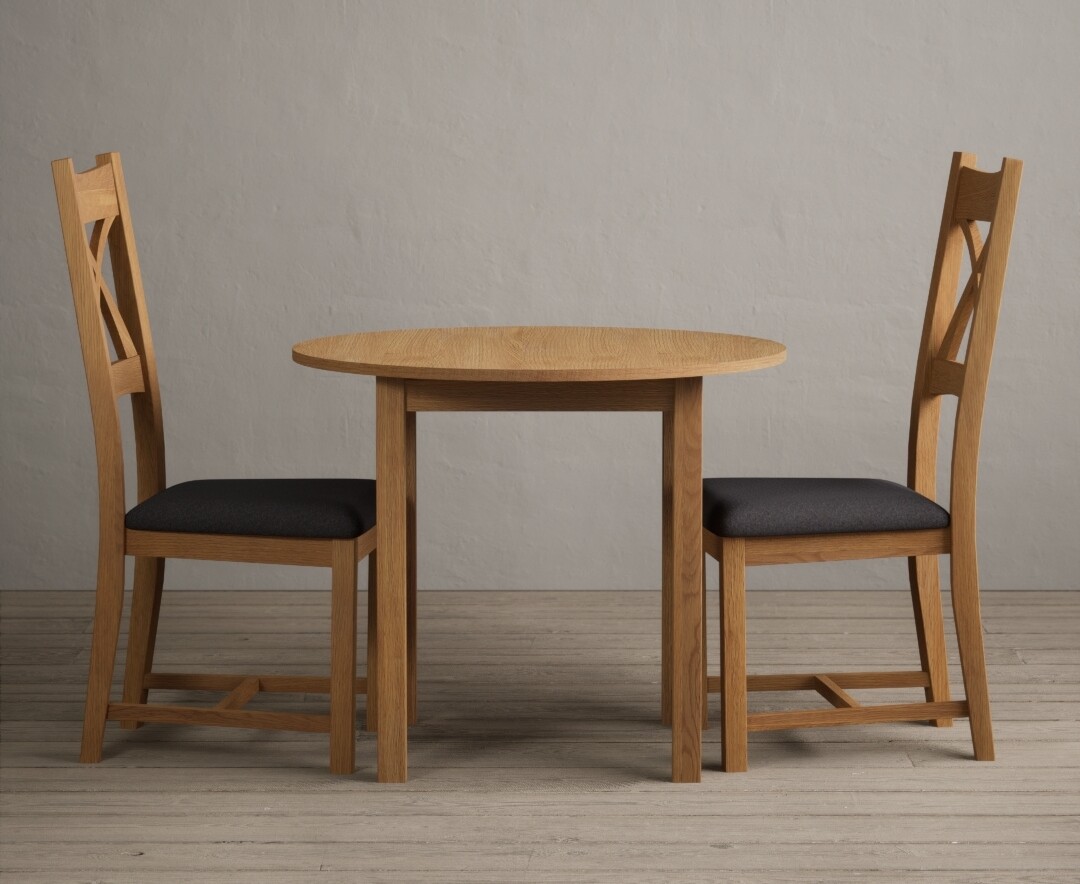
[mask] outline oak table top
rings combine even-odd
[[[514,327],[467,327],[414,329],[346,334],[303,341],[292,348],[294,362],[319,369],[396,378],[458,381],[551,382],[629,381],[704,376],[747,371],[778,365],[786,359],[786,347],[771,340],[722,333],[663,329],[556,326],[518,326]]]

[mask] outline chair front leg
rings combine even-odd
[[[368,554],[368,599],[366,693],[365,729],[370,732],[375,732],[377,728],[377,700],[378,692],[377,661],[378,657],[377,580],[378,565],[377,560],[377,549]]]
[[[135,563],[131,613],[130,618],[128,647],[125,664],[125,676],[123,698],[124,704],[146,704],[148,695],[144,680],[152,670],[163,583],[165,559],[153,557],[136,557]],[[142,727],[142,721],[123,721],[120,725],[127,730]]]
[[[407,636],[408,658],[408,685],[409,707],[408,719],[410,725],[418,723],[418,673],[417,618],[418,612],[415,561],[412,560],[407,583]]]
[[[707,575],[708,554],[702,553],[702,616],[701,620],[702,666],[702,684],[701,688],[702,708],[701,718],[702,730],[708,729],[708,635]]]
[[[334,540],[332,547],[331,649],[330,686],[330,771],[336,774],[351,774],[355,771],[356,664],[357,553],[354,540]]]
[[[661,723],[668,726],[672,725],[672,685],[673,677],[671,633],[672,629],[674,587],[672,582],[673,536],[672,498],[674,478],[674,461],[673,446],[674,428],[673,413],[666,411],[662,415],[662,574],[661,597]]]
[[[969,709],[969,719],[975,758],[981,761],[993,761],[995,756],[986,671],[981,616],[976,552],[973,532],[954,532],[951,560],[951,594],[966,697]]]
[[[408,724],[416,724],[418,720],[417,677],[417,549],[416,545],[417,525],[416,460],[416,412],[406,412],[406,518],[407,552],[406,600],[408,687]]]
[[[747,769],[748,736],[747,729],[747,696],[745,598],[745,541],[740,538],[724,538],[720,566],[721,674],[722,685],[721,704],[721,732],[724,772],[741,772]]]
[[[908,557],[909,577],[922,670],[929,676],[930,684],[924,689],[927,702],[944,702],[950,699],[938,562],[937,556]],[[952,727],[953,721],[948,718],[931,721],[936,727]]]
[[[80,762],[95,763],[101,761],[105,727],[115,663],[115,658],[123,605],[125,571],[122,534],[117,537],[106,537],[103,532],[99,547],[96,595],[85,708],[80,754]]]

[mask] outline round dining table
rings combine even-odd
[[[305,341],[293,346],[293,361],[317,369],[375,376],[376,384],[377,575],[375,653],[369,654],[368,702],[377,735],[377,774],[379,782],[405,782],[408,775],[408,725],[416,719],[416,625],[408,622],[416,592],[415,539],[416,487],[415,414],[424,411],[649,411],[662,413],[662,590],[661,719],[671,725],[673,782],[701,781],[701,737],[707,692],[703,635],[702,474],[702,385],[704,376],[738,373],[778,365],[787,357],[784,346],[771,340],[713,332],[642,328],[520,326],[428,328],[344,334]]]

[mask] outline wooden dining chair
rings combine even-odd
[[[721,730],[724,771],[747,769],[747,732],[815,726],[924,720],[946,727],[957,717],[969,717],[975,759],[993,760],[994,750],[983,645],[976,550],[976,477],[982,416],[1023,164],[1006,158],[998,172],[977,171],[973,154],[955,153],[952,161],[916,371],[910,430],[907,486],[876,479],[713,478],[703,481],[704,549],[720,563],[721,676],[707,678],[707,690],[721,693]],[[921,666],[920,670],[746,676],[745,569],[750,565],[832,561],[907,556]],[[950,554],[952,600],[966,699],[950,700],[937,555]],[[948,511],[935,501],[941,396],[957,396]],[[747,713],[747,691],[816,690],[832,706],[804,711]],[[862,705],[848,691],[859,689],[924,688],[926,702]],[[956,298],[965,245],[972,273]],[[990,223],[984,242],[977,221]],[[966,336],[966,356],[958,359]]]
[[[120,157],[113,153],[98,155],[95,167],[77,174],[70,158],[53,161],[52,169],[90,401],[98,467],[99,545],[94,619],[80,761],[100,761],[106,720],[115,720],[128,729],[149,721],[330,733],[330,771],[350,774],[354,769],[356,693],[367,693],[368,730],[374,729],[376,548],[375,481],[359,479],[253,479],[190,481],[167,488],[161,403],[155,358]],[[330,677],[160,673],[152,668],[166,557],[236,562],[323,566],[331,568]],[[329,693],[329,715],[243,709],[260,692]],[[109,702],[124,596],[125,556],[136,557],[122,703]],[[368,678],[356,678],[356,606],[358,561],[369,556]],[[119,404],[123,395],[131,395],[137,474],[137,505],[127,510]],[[147,702],[151,689],[221,691],[227,695],[212,709]],[[410,647],[415,648],[415,594],[410,593]],[[411,710],[415,718],[415,664],[410,674]],[[106,243],[116,296],[105,278]]]

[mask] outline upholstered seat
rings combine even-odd
[[[949,525],[949,513],[935,502],[908,488],[893,482],[875,479],[821,478],[715,478],[705,480],[703,486],[704,527],[715,535],[726,537],[750,537],[894,531],[943,528]]]
[[[227,479],[190,481],[170,487],[139,504],[126,514],[125,524],[128,529],[168,532],[309,538],[344,539],[358,537],[374,526],[376,509],[375,481],[359,479]]]

